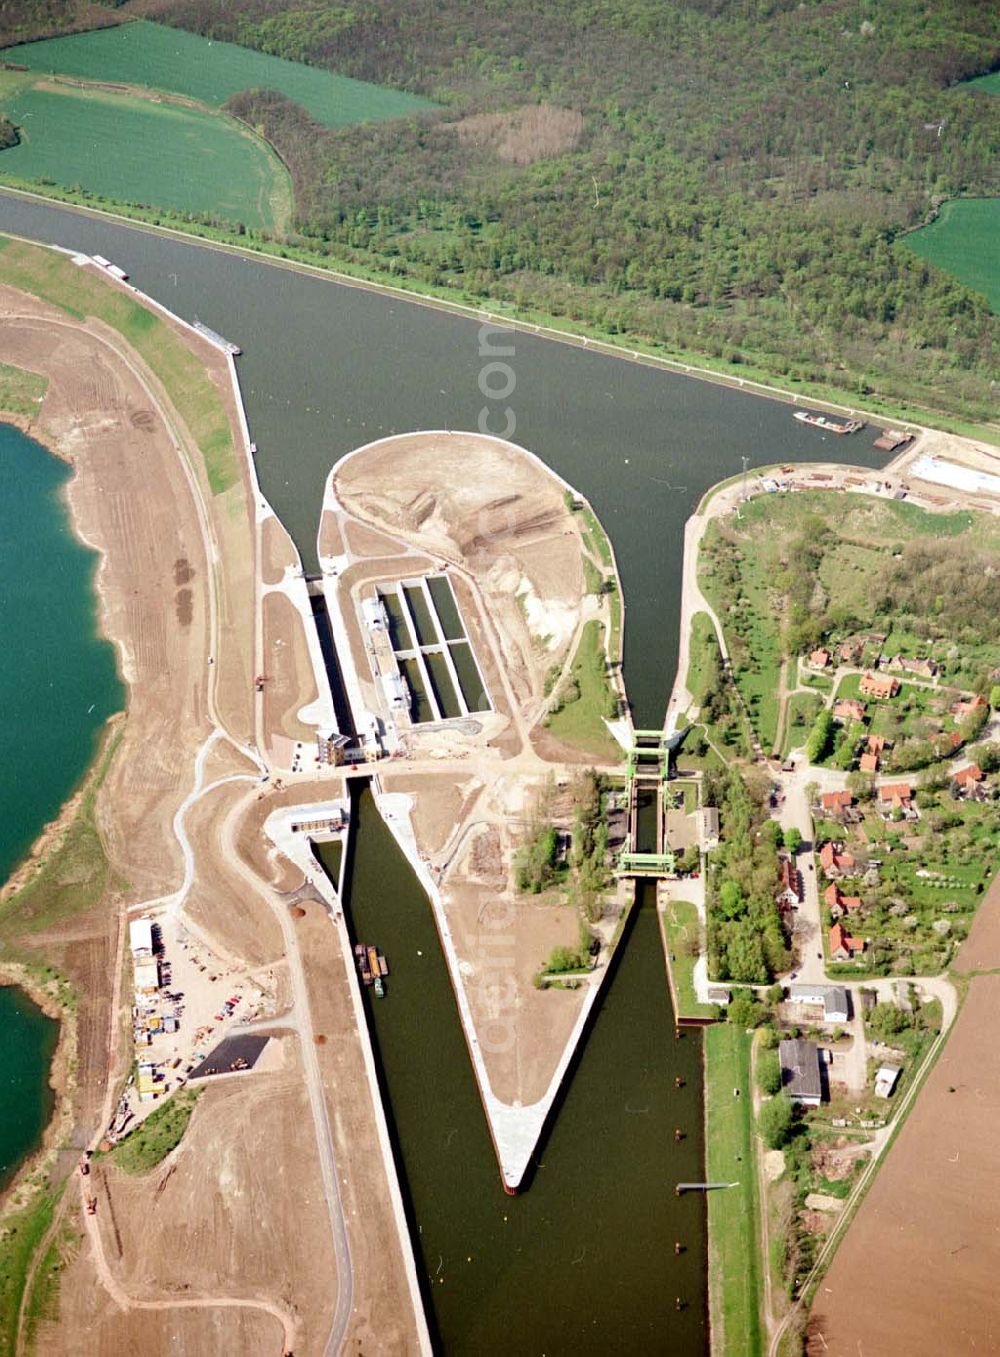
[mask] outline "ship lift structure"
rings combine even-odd
[[[666,844],[664,835],[666,786],[670,778],[670,756],[683,740],[686,731],[670,736],[661,730],[637,730],[633,732],[634,743],[627,755],[625,797],[628,808],[628,839],[617,860],[616,871],[619,876],[651,878],[669,877],[676,874],[676,855]],[[650,817],[655,804],[655,834],[649,833],[650,826],[640,822],[640,811],[644,820]]]

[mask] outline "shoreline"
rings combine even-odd
[[[58,1024],[58,1034],[46,1073],[46,1085],[53,1094],[53,1110],[40,1134],[38,1144],[22,1158],[6,1187],[0,1191],[0,1231],[7,1218],[22,1211],[36,1195],[43,1171],[53,1178],[57,1156],[69,1147],[74,1123],[73,1098],[76,1088],[77,1027],[74,1007],[67,1001],[59,998],[48,985],[58,990],[59,981],[54,977],[47,985],[25,964],[0,960],[0,988],[15,988],[25,994],[45,1016]]]

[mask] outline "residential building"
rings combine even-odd
[[[859,691],[862,696],[883,700],[891,699],[898,695],[901,686],[898,678],[886,675],[877,675],[867,671],[860,680]]]
[[[840,922],[835,922],[829,932],[830,956],[833,961],[850,961],[865,950],[865,941],[847,933]]]
[[[803,1039],[780,1041],[778,1050],[783,1090],[792,1102],[807,1107],[818,1107],[823,1099],[818,1047],[813,1043]]]
[[[866,707],[859,699],[840,699],[833,705],[832,714],[835,719],[842,721],[863,721],[866,716]]]
[[[880,809],[885,813],[890,813],[897,810],[902,811],[905,816],[913,813],[912,802],[912,789],[909,783],[898,783],[896,784],[884,784],[878,788],[877,793]]]
[[[846,987],[804,983],[789,985],[789,1001],[797,1004],[822,1007],[825,1022],[844,1023],[850,1020],[850,1010],[848,992]]]
[[[984,775],[980,767],[976,764],[972,764],[955,773],[953,779],[961,788],[966,789],[979,783],[983,780]]]
[[[808,662],[809,667],[814,669],[821,670],[827,668],[831,664],[832,658],[831,652],[823,646],[815,650],[809,655]]]
[[[827,813],[836,817],[850,809],[854,802],[854,797],[852,791],[846,790],[823,793],[820,798],[822,809]]]
[[[823,845],[820,854],[820,863],[823,870],[828,877],[834,878],[840,875],[850,874],[856,867],[856,861],[852,855],[842,851],[842,846],[829,842]]]
[[[938,673],[938,665],[933,661],[927,658],[910,659],[897,654],[889,663],[891,668],[897,668],[925,679],[934,679]]]
[[[986,699],[980,693],[968,699],[961,699],[952,706],[951,711],[956,720],[960,721],[988,706]]]
[[[859,763],[859,769],[863,772],[874,774],[878,772],[880,759],[878,755],[869,751],[862,754]]]

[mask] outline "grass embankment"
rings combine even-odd
[[[41,298],[76,319],[98,318],[117,331],[138,353],[161,382],[202,453],[212,493],[221,494],[239,482],[239,468],[228,418],[215,388],[199,360],[164,320],[92,273],[73,264],[67,257],[43,248],[0,236],[0,276],[6,283]]]
[[[707,613],[699,612],[692,617],[689,644],[689,664],[686,685],[695,703],[700,707],[704,701],[710,686],[714,683],[718,670],[718,644],[714,624]]]
[[[25,1320],[24,1332],[27,1350],[33,1353],[40,1322],[58,1319],[59,1288],[62,1272],[75,1253],[81,1236],[70,1222],[64,1219],[55,1231],[36,1270],[24,1312]]]
[[[118,82],[177,93],[217,108],[240,91],[264,88],[276,90],[303,107],[319,122],[329,128],[396,118],[434,109],[434,102],[404,92],[334,74],[319,67],[279,58],[231,43],[215,41],[179,29],[142,21],[80,34],[34,42],[8,49],[3,55],[8,62],[27,66],[31,71],[65,74],[92,81]]]
[[[604,717],[614,717],[617,709],[617,696],[608,678],[608,663],[604,645],[604,626],[593,619],[584,625],[570,671],[557,696],[558,705],[548,717],[547,724],[553,735],[564,743],[583,750],[602,760],[617,762],[621,760],[621,750],[605,726]]]
[[[737,1186],[708,1193],[709,1266],[709,1297],[713,1355],[729,1357],[756,1357],[762,1350],[760,1306],[761,1270],[758,1224],[758,1198],[753,1137],[750,1055],[753,1036],[727,1022],[709,1027],[704,1034],[706,1105],[706,1179],[711,1182],[735,1182]]]
[[[120,1144],[110,1151],[107,1158],[128,1174],[141,1175],[156,1167],[180,1142],[186,1130],[201,1090],[186,1088],[175,1093]]]
[[[695,905],[686,901],[666,901],[662,916],[668,952],[668,963],[673,982],[677,1018],[694,1017],[714,1017],[719,1014],[716,1005],[698,1002],[694,982],[694,968],[701,949],[700,936],[700,923]]]
[[[30,879],[0,907],[0,949],[17,951],[17,939],[44,930],[95,907],[105,894],[111,879],[111,869],[97,825],[96,799],[124,732],[120,724],[105,742],[81,790],[79,804],[75,813]],[[37,967],[37,958],[29,957],[31,963]]]
[[[0,112],[20,129],[20,143],[0,153],[0,171],[28,180],[80,186],[99,194],[141,203],[156,203],[177,212],[215,214],[235,224],[273,233],[284,231],[291,225],[294,206],[291,177],[272,147],[251,129],[223,113],[180,104],[43,81],[9,90],[0,74]]]
[[[18,1325],[22,1298],[33,1258],[52,1222],[53,1214],[61,1193],[61,1189],[41,1193],[23,1210],[5,1220],[0,1230],[0,1353],[13,1354],[16,1350]],[[54,1279],[50,1276],[46,1294],[39,1301],[51,1302]],[[39,1281],[35,1282],[33,1298],[38,1291]],[[48,1263],[50,1250],[42,1264]]]
[[[32,418],[36,416],[48,385],[47,379],[40,375],[14,366],[0,363],[0,412]]]

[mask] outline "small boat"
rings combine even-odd
[[[382,998],[385,996],[385,988],[381,977],[377,977],[374,982],[374,991],[377,997]]]
[[[863,421],[855,420],[838,421],[820,413],[801,411],[795,411],[793,417],[799,421],[828,432],[839,434],[850,434],[860,431],[864,426]]]

